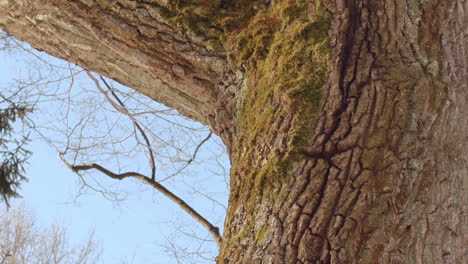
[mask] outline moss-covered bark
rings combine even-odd
[[[453,142],[446,130],[451,122],[449,113],[436,129],[430,121],[442,111],[441,106],[449,101],[446,92],[451,83],[437,70],[444,47],[436,45],[434,38],[443,39],[442,32],[435,34],[433,26],[426,26],[420,21],[443,19],[440,15],[449,7],[406,0],[406,6],[358,1],[341,6],[319,1],[273,1],[271,5],[251,18],[245,28],[227,39],[236,52],[231,63],[244,69],[246,80],[238,95],[237,134],[232,160],[231,183],[232,187],[224,243],[218,263],[374,263],[457,262],[465,258],[461,237],[451,239],[453,248],[430,246],[444,236],[441,226],[442,214],[454,214],[459,220],[467,218],[458,209],[431,216],[437,210],[443,210],[442,188],[433,182],[455,175],[466,173],[466,167],[457,162],[451,164],[448,174],[435,169],[444,158],[430,150],[443,133],[447,142]],[[459,192],[454,197],[443,191],[445,198],[451,197],[459,201],[467,198]],[[447,225],[457,225],[458,235],[463,229],[456,220]],[[439,234],[427,233],[430,228],[439,230]],[[459,155],[464,152],[462,147],[453,151]]]
[[[223,242],[217,263],[466,263],[466,192],[467,158],[468,102],[465,20],[466,0],[436,1],[403,0],[399,1],[260,0],[256,1],[160,0],[5,1],[0,1],[0,26],[36,47],[111,77],[181,111],[184,115],[212,126],[227,144],[232,163],[230,200]]]

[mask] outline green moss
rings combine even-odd
[[[173,25],[184,34],[196,36],[212,50],[226,51],[231,65],[243,72],[246,79],[242,91],[237,92],[237,143],[232,155],[233,175],[242,175],[242,179],[234,182],[232,195],[238,201],[231,201],[231,206],[235,209],[237,203],[250,199],[260,201],[279,188],[284,182],[289,180],[292,166],[301,158],[301,149],[308,141],[308,136],[314,125],[319,107],[322,88],[325,84],[330,54],[328,32],[330,17],[320,0],[314,2],[309,0],[246,1],[173,0],[163,4],[162,1],[139,0],[159,9],[159,13],[166,23]],[[291,117],[286,149],[278,148],[269,149],[276,139],[270,128],[282,117]],[[256,235],[262,237],[265,230]],[[255,160],[259,157],[266,157],[262,160]]]
[[[289,178],[292,164],[301,158],[300,151],[308,141],[308,136],[313,128],[319,107],[322,89],[326,81],[326,74],[330,56],[328,31],[330,17],[319,2],[316,6],[316,13],[312,18],[307,14],[308,6],[308,1],[289,1],[285,0],[278,2],[267,10],[258,13],[255,17],[251,18],[248,26],[242,31],[225,39],[225,45],[234,51],[231,57],[232,64],[245,71],[249,78],[243,98],[239,100],[243,104],[238,106],[238,129],[239,145],[243,146],[268,147],[275,141],[276,134],[271,131],[271,127],[277,119],[286,116],[293,117],[292,125],[289,131],[290,137],[287,149],[282,151],[272,150],[266,154],[266,161],[256,165],[258,169],[249,172],[245,177],[250,178],[255,191],[255,195],[260,199],[266,194],[270,194]],[[256,156],[255,151],[245,153],[240,151],[234,154],[233,163],[240,167],[245,166],[243,160],[253,160]],[[234,168],[241,172],[243,168]]]
[[[214,50],[220,51],[224,49],[220,39],[223,31],[220,21],[226,16],[225,12],[219,9],[221,2],[218,0],[173,0],[165,2],[166,1],[150,0],[139,0],[138,2],[148,5],[158,10],[158,13],[164,21],[170,25],[172,25],[183,34],[194,35],[202,41],[205,45]]]
[[[230,51],[229,58],[231,64],[244,73],[245,78],[242,90],[237,93],[237,142],[231,157],[233,166],[231,184],[230,214],[235,212],[239,205],[243,206],[242,212],[247,212],[244,228],[233,235],[225,245],[234,246],[240,240],[261,243],[268,237],[269,231],[268,225],[255,230],[256,206],[268,200],[284,198],[285,192],[280,193],[281,187],[290,180],[296,164],[304,159],[301,151],[309,142],[310,133],[314,128],[319,108],[322,90],[325,83],[330,57],[328,30],[331,17],[322,6],[321,1],[317,1],[314,15],[308,14],[310,1],[292,0],[275,0],[271,6],[251,15],[249,12],[237,19],[224,18],[223,34],[220,39],[225,51]],[[284,119],[288,122],[287,130],[276,133],[277,125]],[[286,145],[277,145],[277,136],[286,136]],[[234,254],[229,248],[221,251]]]

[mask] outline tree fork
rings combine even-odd
[[[180,111],[184,115],[211,126],[228,146],[232,164],[229,207],[218,263],[463,263],[467,261],[467,213],[468,132],[467,39],[466,33],[468,0],[428,1],[409,0],[237,1],[61,1],[0,1],[0,27],[37,48],[114,79]]]

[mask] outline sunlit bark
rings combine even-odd
[[[407,0],[239,1],[51,1],[2,0],[0,4],[0,27],[37,48],[115,79],[161,102],[180,110],[182,114],[211,126],[224,140],[228,147],[232,164],[230,202],[218,263],[463,263],[467,261],[467,213],[468,138],[467,35],[466,31],[468,0],[430,1]]]
[[[20,40],[28,42],[35,48],[77,64],[87,69],[116,80],[178,110],[187,117],[211,126],[219,132],[224,129],[223,122],[231,122],[235,106],[231,104],[234,88],[239,82],[232,68],[228,66],[225,52],[217,51],[204,45],[208,40],[178,30],[176,26],[168,24],[162,16],[163,6],[155,1],[61,1],[37,0],[5,1],[0,1],[0,23],[2,28]]]

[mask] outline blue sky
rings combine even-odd
[[[107,189],[124,194],[126,198],[122,201],[115,201],[107,199],[97,192],[87,189],[80,190],[81,184],[78,177],[73,173],[59,160],[57,152],[37,136],[33,135],[33,139],[27,148],[33,152],[26,169],[29,182],[24,183],[20,192],[24,199],[15,200],[17,204],[21,203],[32,210],[41,224],[48,225],[54,222],[63,223],[68,229],[72,244],[84,239],[90,231],[94,231],[96,237],[101,243],[103,251],[103,263],[178,263],[164,250],[163,245],[168,246],[168,238],[175,238],[179,245],[189,249],[198,243],[175,229],[182,228],[187,232],[194,232],[205,238],[209,235],[193,220],[180,209],[163,196],[133,179],[128,179],[119,182],[107,180],[104,176],[94,172],[93,176],[100,185],[101,179]],[[217,170],[211,154],[222,149],[219,139],[215,138],[202,147],[197,157],[200,162],[196,162],[181,174],[167,182],[168,187],[190,203],[205,216],[221,228],[224,220],[224,209],[195,192],[192,187],[196,189],[202,188],[222,204],[227,204],[226,176],[210,173]],[[33,70],[38,60],[21,51],[10,54],[0,53],[0,90],[12,84],[29,70]],[[143,173],[148,171],[144,169],[145,160],[143,156],[139,155],[125,162],[130,166],[141,163]],[[31,116],[39,122],[43,112],[56,107],[56,101],[42,106],[46,110],[39,111]],[[38,52],[44,60],[54,63],[63,63]],[[229,165],[225,154],[218,159],[227,169]],[[158,175],[170,175],[171,171],[166,172],[163,165],[158,171]],[[212,250],[216,248],[213,243],[208,243],[207,249]],[[213,263],[201,260],[195,263]],[[206,131],[200,133],[206,136]]]

